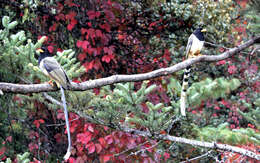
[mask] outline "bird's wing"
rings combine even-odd
[[[47,58],[43,59],[43,64],[45,68],[49,74],[49,76],[59,84],[63,86],[64,89],[67,89],[68,88],[69,80],[65,72],[58,62],[57,62],[55,58],[49,57],[45,57]]]
[[[57,69],[61,68],[60,64],[57,62],[55,58],[51,57],[47,57],[43,59],[43,62],[44,68],[48,71],[46,72],[50,72],[56,69]]]
[[[186,51],[185,56],[187,60],[192,44],[193,42],[193,40],[194,35],[193,34],[189,37],[188,42],[186,47]]]

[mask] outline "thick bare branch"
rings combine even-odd
[[[153,78],[155,78],[161,76],[165,76],[173,73],[183,69],[189,66],[190,65],[200,62],[212,62],[226,59],[252,45],[255,43],[259,43],[260,41],[260,35],[253,38],[241,45],[230,49],[227,51],[219,55],[205,55],[198,57],[186,60],[173,66],[167,68],[163,68],[150,72],[141,74],[127,75],[115,75],[105,78],[104,78],[93,80],[88,81],[77,84],[78,83],[73,83],[71,89],[69,90],[78,91],[82,91],[111,84],[123,82],[132,82],[146,80]],[[58,89],[51,86],[52,85],[46,84],[16,84],[0,82],[0,88],[3,92],[24,93],[22,94],[31,93],[44,92],[57,91]]]

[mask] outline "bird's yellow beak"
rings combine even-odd
[[[38,53],[43,53],[44,51],[40,48],[35,51]]]
[[[207,28],[206,30],[205,28],[200,31],[202,32],[207,32]]]

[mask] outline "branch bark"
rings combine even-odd
[[[241,148],[238,147],[225,144],[218,144],[215,142],[207,142],[189,139],[184,138],[180,137],[177,137],[169,135],[156,135],[152,136],[149,132],[144,131],[140,131],[138,130],[125,127],[122,127],[121,129],[122,131],[137,135],[139,135],[144,137],[148,137],[159,140],[167,140],[190,145],[194,146],[198,146],[206,148],[216,149],[220,150],[233,152],[238,153],[245,156],[256,159],[256,160],[260,160],[260,155],[251,151]]]
[[[189,66],[190,65],[200,62],[211,62],[223,60],[230,57],[235,54],[239,52],[256,43],[260,43],[260,35],[251,39],[243,44],[236,47],[232,48],[225,52],[219,55],[205,55],[190,59],[186,60],[175,65],[167,68],[163,68],[153,71],[146,73],[130,75],[115,75],[105,78],[98,79],[94,80],[90,80],[85,82],[79,83],[72,83],[72,86],[70,90],[75,91],[82,91],[99,87],[112,84],[123,82],[133,82],[151,79],[151,78],[155,78],[161,76],[165,76],[173,73],[183,69]],[[0,88],[3,92],[22,93],[22,94],[31,93],[46,92],[57,91],[58,89],[51,86],[52,85],[46,84],[17,84],[0,82]]]

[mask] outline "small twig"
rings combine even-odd
[[[162,140],[159,141],[153,145],[149,147],[142,149],[139,150],[135,152],[131,152],[131,154],[129,154],[126,158],[131,156],[132,155],[138,155],[140,153],[144,153],[146,150],[151,149],[157,146],[161,141]]]
[[[260,45],[258,46],[255,47],[257,48],[254,48],[252,52],[249,54],[252,55],[257,51],[260,49]]]
[[[129,151],[142,146],[143,145],[149,142],[148,140],[146,141],[145,142],[140,144],[135,147],[133,147],[129,149],[128,149],[116,154],[114,154],[115,157],[119,156]]]
[[[179,162],[182,163],[187,163],[201,158],[208,156],[210,154],[211,154],[212,151],[211,150],[206,153],[201,155],[194,158],[189,159],[185,161]]]
[[[54,124],[44,125],[48,127],[55,126],[61,126],[65,125],[65,123],[61,123],[59,124]],[[72,122],[79,119],[81,117],[77,117],[77,118],[71,120],[68,122]]]
[[[166,130],[169,135],[169,133],[174,123],[180,120],[180,117],[178,117],[175,119],[174,120],[175,115],[173,116],[171,116],[173,117],[169,120],[172,121],[169,125],[167,129]],[[167,123],[167,122],[166,121],[166,123]]]

